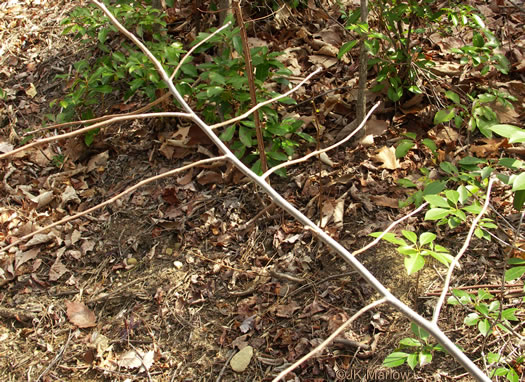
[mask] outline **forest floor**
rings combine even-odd
[[[268,197],[225,163],[193,169],[143,186],[110,205],[81,218],[60,225],[0,253],[0,380],[5,381],[198,381],[267,381],[320,343],[362,307],[378,299],[378,294],[348,265],[288,215],[270,206]],[[327,153],[331,162],[311,160],[288,169],[288,178],[271,177],[272,187],[351,251],[357,250],[371,241],[370,233],[379,231],[414,209],[414,205],[399,209],[398,201],[406,199],[410,190],[397,185],[397,179],[420,176],[420,169],[434,164],[431,153],[422,146],[397,160],[392,149],[408,131],[435,141],[443,155],[455,161],[469,154],[496,159],[506,151],[516,157],[525,155],[523,147],[507,145],[503,138],[488,139],[432,123],[438,103],[424,97],[409,97],[393,104],[384,93],[368,93],[368,106],[380,100],[382,104],[368,124],[364,138]],[[141,120],[111,125],[98,133],[88,148],[81,136],[31,148],[1,162],[0,243],[3,247],[48,224],[96,205],[146,178],[217,153],[207,138],[183,121]],[[0,99],[0,155],[23,142],[29,131],[35,139],[65,132],[70,128],[42,129],[45,114],[57,113],[50,103],[68,93],[68,81],[55,77],[72,71],[72,65],[89,54],[85,45],[62,32],[61,20],[84,1],[27,0],[0,3],[0,87],[6,95]],[[324,70],[293,96],[299,104],[279,108],[279,114],[294,114],[305,121],[304,130],[315,137],[314,113],[324,128],[320,143],[324,147],[334,142],[338,133],[354,119],[357,84],[357,55],[338,60],[330,54],[349,38],[341,27],[339,2],[320,1],[286,12],[271,13],[268,7],[245,8],[245,17],[256,20],[248,31],[253,42],[262,41],[276,51],[286,51],[284,63],[301,79],[317,65]],[[286,380],[309,381],[360,380],[468,381],[473,380],[452,357],[436,351],[430,364],[412,371],[406,364],[390,370],[381,364],[404,337],[413,337],[408,319],[384,304],[362,316],[332,344],[289,374]],[[487,25],[497,32],[513,70],[506,76],[493,72],[488,78],[460,65],[446,50],[459,42],[452,37],[419,41],[436,63],[437,82],[472,89],[487,83],[518,98],[513,109],[500,110],[500,121],[522,126],[525,90],[523,56],[525,52],[524,15],[508,2],[471,1],[485,17]],[[367,268],[401,300],[429,319],[447,268],[431,261],[417,276],[407,276],[403,256],[391,245],[381,242],[358,257]],[[453,286],[500,285],[504,266],[504,249],[495,242],[474,238],[454,275]],[[462,324],[469,311],[446,305],[439,323],[444,332],[482,368],[481,351],[492,351],[497,338],[481,336],[476,328]],[[187,48],[198,32],[218,25],[216,14],[192,8],[189,1],[179,1],[180,9],[170,10],[175,38]],[[469,227],[453,230],[441,226],[437,241],[455,254],[463,244]],[[508,199],[509,189],[497,184],[492,197],[497,211],[511,222],[517,221]],[[127,105],[145,105],[147,101],[137,96],[128,104],[107,97],[98,106],[97,115],[128,111]],[[239,373],[231,369],[230,358],[249,344],[256,351],[247,368]],[[435,226],[420,214],[406,220],[397,230],[434,231]],[[185,147],[167,149],[162,140],[177,134],[188,134]],[[358,6],[359,1],[340,2],[348,10]],[[305,153],[315,149],[315,144],[300,148]],[[368,75],[371,85],[376,74],[372,68]],[[508,288],[523,289],[522,282]]]

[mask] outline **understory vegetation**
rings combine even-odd
[[[287,200],[348,249],[376,238],[401,261],[397,270],[377,252],[365,261],[367,267],[403,278],[403,298],[423,317],[433,318],[490,379],[517,382],[524,379],[525,313],[525,236],[523,229],[525,194],[525,112],[523,7],[512,2],[406,0],[368,1],[366,22],[357,2],[260,0],[241,4],[248,40],[227,2],[167,1],[163,7],[152,1],[103,1],[111,13],[153,53],[190,107],[257,176],[281,164],[271,182]],[[320,343],[355,312],[346,305],[351,298],[364,305],[377,298],[373,291],[352,289],[346,264],[320,249],[313,234],[284,214],[274,215],[272,203],[243,184],[243,175],[229,166],[205,164],[169,181],[159,180],[142,194],[135,190],[113,207],[82,223],[68,222],[24,244],[17,241],[60,219],[86,210],[151,176],[217,154],[210,140],[181,117],[97,128],[84,132],[80,138],[4,159],[0,241],[1,299],[15,312],[19,296],[61,285],[87,294],[91,309],[70,302],[60,313],[49,306],[39,315],[27,314],[37,328],[59,328],[69,321],[76,328],[95,328],[94,306],[107,328],[82,339],[85,347],[64,359],[64,371],[39,365],[39,378],[66,379],[74,375],[77,364],[97,377],[158,379],[169,375],[178,378],[201,378],[197,368],[206,366],[209,378],[269,380]],[[150,103],[154,112],[181,112],[183,104],[170,97],[168,86],[147,55],[125,37],[95,4],[78,4],[56,26],[78,52],[50,80],[62,84],[60,91],[43,97],[37,109],[42,128],[23,124],[21,96],[34,107],[38,88],[15,86],[15,68],[0,89],[1,122],[0,154],[71,130],[72,122],[82,120],[87,128],[103,115],[128,113]],[[451,357],[429,332],[406,320],[388,324],[383,310],[338,343],[346,348],[325,353],[291,372],[299,380],[340,380],[354,368],[364,368],[370,356],[388,370],[408,370],[413,380],[442,372],[459,381],[463,369],[446,369]],[[358,84],[356,80],[361,46],[367,61],[366,104],[381,102],[362,137],[291,168],[285,163],[336,143],[336,135],[355,119]],[[249,346],[259,353],[259,363],[240,375],[228,368],[234,351]],[[289,91],[318,66],[323,70],[300,90],[261,107],[245,119],[226,125],[226,121],[243,115],[257,105]],[[124,308],[112,300],[144,275],[145,298],[136,292]],[[11,340],[23,320],[4,312],[0,337]],[[31,361],[9,358],[1,375],[14,381]],[[169,347],[173,329],[199,343],[195,355],[183,339]],[[375,355],[377,333],[391,333],[387,348]],[[51,359],[61,341],[37,345]],[[103,269],[90,263],[88,252],[105,260]],[[69,270],[75,267],[93,267],[83,276]],[[399,218],[406,220],[387,233],[388,224]],[[219,20],[232,24],[216,33]],[[328,282],[333,275],[341,281],[335,288]],[[421,216],[405,216],[421,206]],[[353,337],[368,337],[367,345]],[[154,346],[141,346],[152,338]]]

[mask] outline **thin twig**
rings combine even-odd
[[[276,382],[282,379],[287,374],[310,358],[314,355],[319,352],[323,349],[352,323],[359,317],[363,314],[369,310],[374,308],[379,305],[384,303],[388,300],[386,298],[382,298],[378,300],[369,304],[361,309],[351,317],[343,324],[336,330],[325,340],[311,351],[294,363],[289,367],[284,370],[276,377],[271,382]]]
[[[250,98],[253,106],[257,106],[257,98],[250,49],[248,43],[248,39],[239,0],[235,0],[233,3],[234,12],[240,29],[240,33],[244,54],[245,69],[248,81]],[[262,127],[258,110],[253,115],[255,126],[256,136],[262,173],[268,170],[268,166],[266,158],[264,139],[262,131]]]
[[[386,234],[398,224],[410,217],[416,214],[429,204],[430,203],[426,202],[423,204],[418,208],[407,215],[395,221],[388,226],[386,230],[381,233],[376,239],[367,245],[360,249],[352,253],[356,256],[361,253],[362,253],[378,243]]]
[[[494,178],[491,178],[487,188],[486,199],[482,209],[476,217],[473,222],[464,243],[462,247],[450,265],[446,276],[444,284],[442,293],[437,302],[433,314],[432,323],[436,325],[438,321],[440,312],[445,300],[446,295],[448,291],[450,285],[452,274],[456,266],[468,247],[477,225],[482,216],[484,215],[488,207],[490,198],[490,194]]]
[[[331,150],[339,146],[347,141],[361,129],[364,127],[367,121],[370,117],[374,111],[380,104],[378,101],[369,111],[366,116],[356,129],[350,134],[345,138],[330,146],[324,149],[314,151],[300,158],[293,160],[284,162],[270,169],[263,174],[261,178],[265,179],[274,172],[281,168],[305,161],[313,156],[316,156],[320,154]]]
[[[226,155],[217,157],[204,159],[176,169],[171,170],[166,172],[146,179],[130,187],[113,197],[93,207],[72,216],[67,217],[24,236],[12,243],[0,249],[0,252],[6,251],[10,248],[27,240],[37,234],[42,233],[52,228],[76,219],[88,214],[114,202],[119,199],[144,185],[163,178],[173,175],[177,173],[199,165],[215,161],[226,159]]]
[[[70,331],[67,339],[64,345],[63,345],[58,353],[53,360],[39,376],[36,380],[35,382],[36,382],[40,381],[43,376],[61,359],[70,341],[73,336],[72,332]]]
[[[274,102],[291,94],[297,90],[312,77],[320,72],[323,69],[319,68],[313,72],[305,78],[297,85],[288,91],[280,95],[266,101],[262,102],[248,110],[248,111],[237,117],[209,126],[210,129],[215,129],[219,127],[230,125],[234,123],[244,119],[262,107]]]
[[[30,148],[36,146],[51,142],[73,137],[85,133],[94,129],[108,125],[116,122],[134,119],[141,119],[159,117],[168,117],[191,118],[191,115],[187,113],[177,112],[160,112],[156,113],[152,113],[132,115],[124,115],[115,117],[71,132],[58,135],[41,139],[0,155],[0,160]]]

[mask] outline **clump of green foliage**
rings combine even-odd
[[[53,101],[63,109],[56,115],[48,115],[49,119],[54,122],[70,121],[76,118],[88,119],[94,116],[93,107],[110,95],[117,99],[122,98],[126,101],[135,96],[145,96],[151,100],[157,98],[160,90],[167,87],[146,55],[120,37],[118,31],[98,8],[90,6],[76,8],[64,22],[66,26],[64,33],[69,33],[87,44],[92,53],[90,58],[76,62],[72,79],[69,75],[59,76],[70,81],[68,93],[60,100]],[[197,63],[195,57],[189,57],[182,66],[176,82],[177,91],[195,101],[192,108],[209,124],[229,119],[247,111],[251,105],[239,28],[223,31],[195,50],[195,56],[209,51],[213,56],[210,62]],[[173,41],[167,32],[164,17],[159,11],[143,1],[129,1],[106,2],[109,10],[129,29],[137,34],[170,74],[185,52],[181,42]],[[291,118],[282,119],[277,111],[270,107],[263,107],[258,111],[265,126],[263,130],[268,164],[274,166],[288,159],[302,141],[312,142],[314,138],[300,131],[302,121]],[[277,95],[267,84],[273,83],[286,89],[289,84],[286,78],[292,73],[276,58],[282,53],[269,51],[268,47],[251,48],[252,63],[255,69],[257,100],[262,101]],[[252,118],[229,126],[221,135],[222,140],[229,142],[235,154],[251,166],[253,171],[260,174],[261,168],[255,138],[255,126]],[[295,104],[292,98],[284,98],[279,101],[283,104]],[[210,33],[200,33],[194,44],[207,37]],[[85,141],[88,145],[92,142],[94,134],[87,134]],[[287,173],[283,169],[276,172],[282,177]],[[97,41],[96,46],[91,45],[93,41]]]

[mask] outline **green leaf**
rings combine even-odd
[[[94,139],[94,138],[98,133],[100,130],[100,128],[96,128],[98,129],[91,130],[86,133],[84,137],[84,142],[88,147],[93,143]]]
[[[487,318],[482,320],[480,320],[478,324],[478,329],[482,335],[486,337],[491,331],[491,326]]]
[[[511,281],[520,278],[524,273],[525,275],[525,266],[517,266],[519,267],[515,267],[508,269],[505,273],[505,281]]]
[[[437,151],[437,146],[434,141],[428,138],[426,138],[422,140],[423,145],[424,145],[427,147],[434,153]]]
[[[250,147],[253,145],[251,136],[252,136],[253,129],[248,128],[244,126],[240,126],[239,133],[239,138],[242,143],[245,147]]]
[[[394,101],[392,102],[397,102],[402,96],[403,95],[403,91],[402,87],[396,87],[390,86],[388,89],[387,94],[390,100]]]
[[[209,98],[211,98],[220,94],[224,91],[224,88],[217,86],[207,87],[206,93]]]
[[[509,143],[521,143],[525,142],[525,130],[513,125],[505,124],[496,124],[488,127],[488,129],[501,136],[509,139]]]
[[[514,191],[525,190],[525,172],[523,172],[517,176],[514,180],[512,186],[512,191]]]
[[[432,242],[435,240],[436,236],[435,234],[429,232],[425,232],[420,235],[419,240],[420,246],[423,246]]]
[[[211,83],[213,84],[226,85],[226,82],[224,77],[220,74],[216,72],[210,72],[209,77]]]
[[[440,168],[447,173],[451,175],[458,175],[459,173],[459,172],[456,166],[449,162],[444,161],[446,162],[440,162]]]
[[[419,353],[419,366],[422,367],[432,362],[432,353],[424,350]]]
[[[415,85],[411,85],[413,86],[409,86],[408,89],[411,92],[415,94],[421,94],[423,93],[421,89],[417,86]]]
[[[500,158],[498,164],[508,168],[511,169],[516,170],[521,169],[525,167],[525,162],[522,161],[517,159],[511,158]]]
[[[117,51],[112,54],[112,55],[114,59],[120,62],[126,62],[126,59],[124,54],[118,51]]]
[[[502,318],[503,318],[510,321],[517,321],[518,319],[515,315],[517,308],[507,308],[509,309],[504,309],[502,312]]]
[[[493,364],[499,362],[499,361],[501,358],[500,354],[489,352],[486,357],[489,364]]]
[[[473,36],[473,40],[472,42],[474,46],[480,48],[484,46],[485,44],[484,38],[483,37],[480,33],[476,32],[475,32]]]
[[[447,216],[451,213],[450,209],[436,208],[431,208],[433,209],[428,210],[425,215],[424,220],[439,220],[446,217]]]
[[[98,39],[101,44],[104,44],[107,38],[107,36],[110,31],[110,29],[108,28],[103,28],[99,30],[98,35]]]
[[[453,108],[449,108],[451,109],[447,109],[439,110],[435,115],[434,120],[434,124],[438,124],[450,121],[454,118],[454,113],[455,109]]]
[[[396,237],[395,234],[391,233],[387,233],[381,238],[384,240],[396,245],[405,245],[406,247],[407,243],[404,240]],[[382,233],[383,232],[375,232],[368,235],[374,237],[376,238],[379,237]]]
[[[412,370],[417,366],[418,362],[418,353],[411,353],[407,358],[407,363]]]
[[[475,14],[472,14],[472,17],[474,21],[480,28],[485,29],[485,24],[479,15]]]
[[[417,272],[421,269],[422,269],[425,263],[424,257],[420,254],[415,254],[405,257],[404,263],[408,273],[408,275],[411,275]]]
[[[404,237],[408,239],[408,240],[414,244],[418,243],[417,242],[417,235],[413,232],[405,230],[402,230],[402,233]]]
[[[470,313],[465,317],[464,322],[465,325],[470,326],[476,325],[479,321],[479,314],[474,312],[472,313]]]
[[[401,186],[407,188],[417,188],[417,185],[410,180],[406,178],[401,178],[403,179],[398,179],[396,182]]]
[[[446,184],[446,182],[434,181],[425,186],[423,193],[425,195],[437,194],[441,192],[445,188]]]
[[[340,59],[355,46],[358,42],[358,40],[351,40],[353,41],[349,41],[342,45],[337,56],[338,59]]]
[[[506,377],[509,382],[519,382],[520,378],[514,368],[509,368],[508,373],[507,371]]]
[[[396,158],[401,158],[405,156],[411,148],[415,146],[415,145],[414,141],[410,140],[401,140],[399,144],[396,148],[395,153]]]
[[[429,337],[429,333],[424,329],[415,324],[416,323],[411,322],[411,330],[417,337],[422,339],[425,340]]]
[[[406,346],[415,347],[422,346],[422,344],[419,340],[406,337],[408,338],[401,339],[399,343],[402,345]]]
[[[460,193],[454,190],[446,190],[445,193],[446,198],[450,201],[455,205],[458,203],[460,195],[458,194]]]
[[[290,97],[284,97],[280,99],[279,98],[278,102],[289,105],[293,105],[297,104],[297,101],[294,99]]]
[[[522,208],[525,203],[525,190],[518,190],[514,195],[513,207],[518,211],[521,211]]]
[[[438,261],[446,266],[447,266],[453,261],[454,257],[448,254],[449,253],[439,252],[429,251],[429,254]]]
[[[425,201],[429,202],[432,207],[441,207],[445,208],[450,209],[450,206],[446,200],[442,197],[438,195],[428,195],[424,196]]]
[[[221,139],[226,142],[230,141],[233,137],[236,129],[236,126],[234,125],[230,126],[220,135],[220,137]]]
[[[189,64],[185,64],[181,65],[180,70],[185,74],[191,77],[198,77],[198,73],[197,69],[195,65],[191,63],[187,63]]]
[[[407,359],[409,355],[408,353],[400,352],[393,352],[387,356],[383,362],[383,366],[391,368],[399,366],[403,364]]]
[[[445,93],[446,97],[453,101],[456,104],[460,104],[460,98],[458,94],[454,92],[450,91],[446,91]]]
[[[259,159],[252,165],[251,170],[252,171],[258,175],[262,175],[262,171],[260,159]]]

